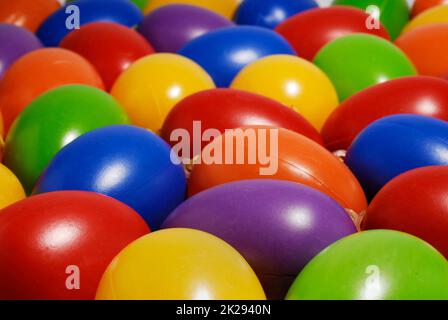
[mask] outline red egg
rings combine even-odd
[[[304,58],[311,61],[319,50],[328,43],[338,38],[354,33],[366,33],[374,35],[390,40],[388,33],[384,27],[379,23],[368,28],[370,16],[360,9],[350,7],[338,6],[333,6],[335,7],[311,9],[298,14],[288,19],[277,27],[276,31],[286,38],[288,42],[292,45],[300,57]]]
[[[437,166],[435,167],[427,167],[413,170],[399,176],[388,183],[376,196],[368,208],[361,227],[366,230],[371,229],[389,229],[401,231],[414,235],[428,242],[441,252],[448,259],[448,166]]]
[[[316,129],[304,118],[298,113],[278,102],[260,95],[233,89],[211,89],[194,94],[184,99],[175,106],[169,114],[165,121],[160,135],[173,146],[178,142],[170,138],[175,129],[183,129],[187,131],[190,137],[194,137],[195,129],[201,135],[208,129],[216,129],[223,133],[226,129],[230,129],[248,126],[257,125],[269,126],[288,129],[301,134],[322,145],[322,140]],[[193,150],[193,140],[191,147],[193,156],[199,154],[201,150]],[[203,148],[209,143],[202,141],[201,146]],[[198,130],[200,124],[200,133]]]
[[[414,17],[423,12],[436,6],[447,4],[448,4],[448,0],[415,0],[412,10],[412,16]]]
[[[115,256],[128,244],[149,232],[149,228],[136,212],[120,202],[111,198],[94,193],[75,191],[63,191],[33,196],[12,205],[0,211],[0,299],[94,299],[96,290],[104,271]]]
[[[96,68],[103,80],[108,91],[111,88],[118,76],[132,64],[136,60],[147,55],[154,53],[152,46],[138,33],[134,30],[125,26],[116,23],[108,22],[97,22],[82,26],[80,29],[70,33],[63,39],[60,45],[63,48],[71,50],[79,54],[85,58]]]
[[[415,114],[432,117],[444,120],[448,120],[448,81],[437,78],[422,76],[413,76],[392,80],[366,89],[354,95],[342,103],[331,115],[327,120],[321,133],[327,148],[331,150],[344,150],[348,149],[355,137],[365,128],[373,122],[379,119],[390,115],[399,114]]]

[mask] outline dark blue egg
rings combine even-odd
[[[153,230],[157,229],[171,211],[184,200],[186,189],[186,177],[182,166],[174,163],[171,158],[172,154],[169,146],[157,135],[145,129],[126,125],[117,125],[95,130],[81,136],[62,149],[54,158],[40,178],[33,193],[40,193],[63,190],[82,190],[95,192],[110,196],[128,205],[138,212],[147,222]]]
[[[237,26],[216,30],[195,39],[186,44],[178,53],[193,60],[205,69],[211,76],[218,87],[228,87],[236,75],[247,65],[263,57],[278,54],[286,54],[295,55],[295,51],[283,37],[273,31],[261,27],[245,26]]]
[[[290,17],[297,14],[310,9],[318,8],[318,4],[313,0],[268,0],[270,1],[262,0],[244,0],[236,12],[234,20],[238,25],[254,25],[263,27],[273,29],[279,24],[286,20]]]
[[[415,115],[395,115],[378,120],[372,124],[359,134],[349,149],[346,156],[346,163],[358,178],[368,195],[372,197],[389,181],[395,177],[410,170],[427,166],[448,165],[448,123],[437,119]]]
[[[116,0],[78,0],[67,4],[55,12],[44,21],[37,31],[37,35],[45,46],[58,46],[60,42],[66,35],[72,31],[74,19],[72,19],[73,15],[79,13],[79,18],[80,26],[91,22],[104,21],[114,22],[120,24],[130,27],[138,25],[143,18],[142,12],[135,4],[130,1]],[[75,12],[71,8],[77,8]]]

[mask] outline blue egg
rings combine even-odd
[[[178,53],[191,59],[197,63],[209,73],[218,87],[228,87],[239,71],[249,64],[263,57],[278,54],[286,54],[295,55],[295,51],[283,37],[272,31],[261,27],[245,26],[237,26],[216,30],[199,37],[186,44]]]
[[[158,228],[172,210],[184,200],[186,191],[186,179],[183,167],[172,162],[170,147],[161,138],[145,129],[126,125],[119,125],[102,128],[92,131],[79,137],[62,149],[54,158],[40,178],[33,193],[40,193],[64,190],[80,190],[96,192],[115,198],[130,206],[141,215],[153,230]]]
[[[262,0],[244,0],[236,12],[234,19],[237,24],[242,25],[253,25],[273,29],[278,25],[292,16],[307,10],[319,7],[317,3],[313,0],[268,0],[270,1]]]
[[[129,1],[119,0],[78,0],[67,4],[55,12],[44,21],[37,31],[37,35],[45,46],[58,46],[62,39],[73,30],[76,23],[76,16],[79,12],[79,25],[81,26],[88,23],[100,21],[106,21],[113,22],[130,27],[136,26],[143,19],[143,15],[140,9],[133,3]]]
[[[346,155],[346,163],[358,178],[368,195],[372,197],[389,181],[403,173],[418,168],[427,166],[448,165],[448,123],[437,119],[415,115],[395,115],[378,120],[361,132],[353,142]]]

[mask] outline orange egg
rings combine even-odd
[[[61,7],[60,3],[56,0],[0,0],[0,23],[7,23],[16,25],[27,29],[32,32],[35,32],[44,20]]]
[[[216,138],[204,148],[200,158],[193,167],[189,182],[189,195],[191,196],[211,187],[234,181],[253,179],[273,179],[293,181],[307,185],[323,192],[335,199],[344,207],[359,213],[367,208],[366,198],[358,181],[340,159],[315,142],[297,133],[284,129],[275,129],[264,127],[247,127],[238,131],[230,131]]]
[[[68,84],[82,84],[104,89],[103,83],[97,72],[89,62],[79,55],[73,52],[64,49],[54,48],[46,48],[33,51],[25,55],[18,60],[9,68],[0,84],[0,106],[3,116],[5,133],[8,131],[12,123],[21,111],[38,96],[51,89]]]
[[[396,40],[396,44],[410,59],[418,70],[419,74],[424,75],[442,77],[448,77],[448,23],[445,24],[436,24],[424,26],[418,28],[405,33]]]

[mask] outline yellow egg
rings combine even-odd
[[[165,53],[149,55],[141,59],[132,64],[117,80],[112,89],[111,93],[120,103],[126,110],[133,124],[158,132],[162,125],[167,115],[177,102],[194,93],[204,90],[215,88],[213,81],[209,75],[198,65],[189,59],[176,54]]]
[[[7,167],[0,163],[0,209],[10,205],[25,198],[25,192],[19,180]]]
[[[223,240],[204,232],[190,229],[167,229],[149,234],[135,241],[125,248],[110,264],[103,276],[96,294],[96,299],[101,300],[212,300],[265,300],[265,295],[258,279],[252,269],[240,254]]]
[[[205,8],[220,14],[225,17],[232,19],[235,12],[239,5],[242,0],[150,0],[147,6],[144,11],[146,14],[160,7],[165,5],[176,4],[184,4],[193,5]]]
[[[332,112],[339,104],[337,93],[332,83],[324,72],[307,60],[297,57],[289,55],[273,55],[256,61],[244,68],[233,81],[231,85],[232,88],[257,93],[276,100],[294,109],[304,117],[320,131],[325,121]]]
[[[448,23],[448,5],[440,5],[427,10],[418,15],[409,22],[403,30],[403,34],[415,29],[432,24],[444,23]]]

